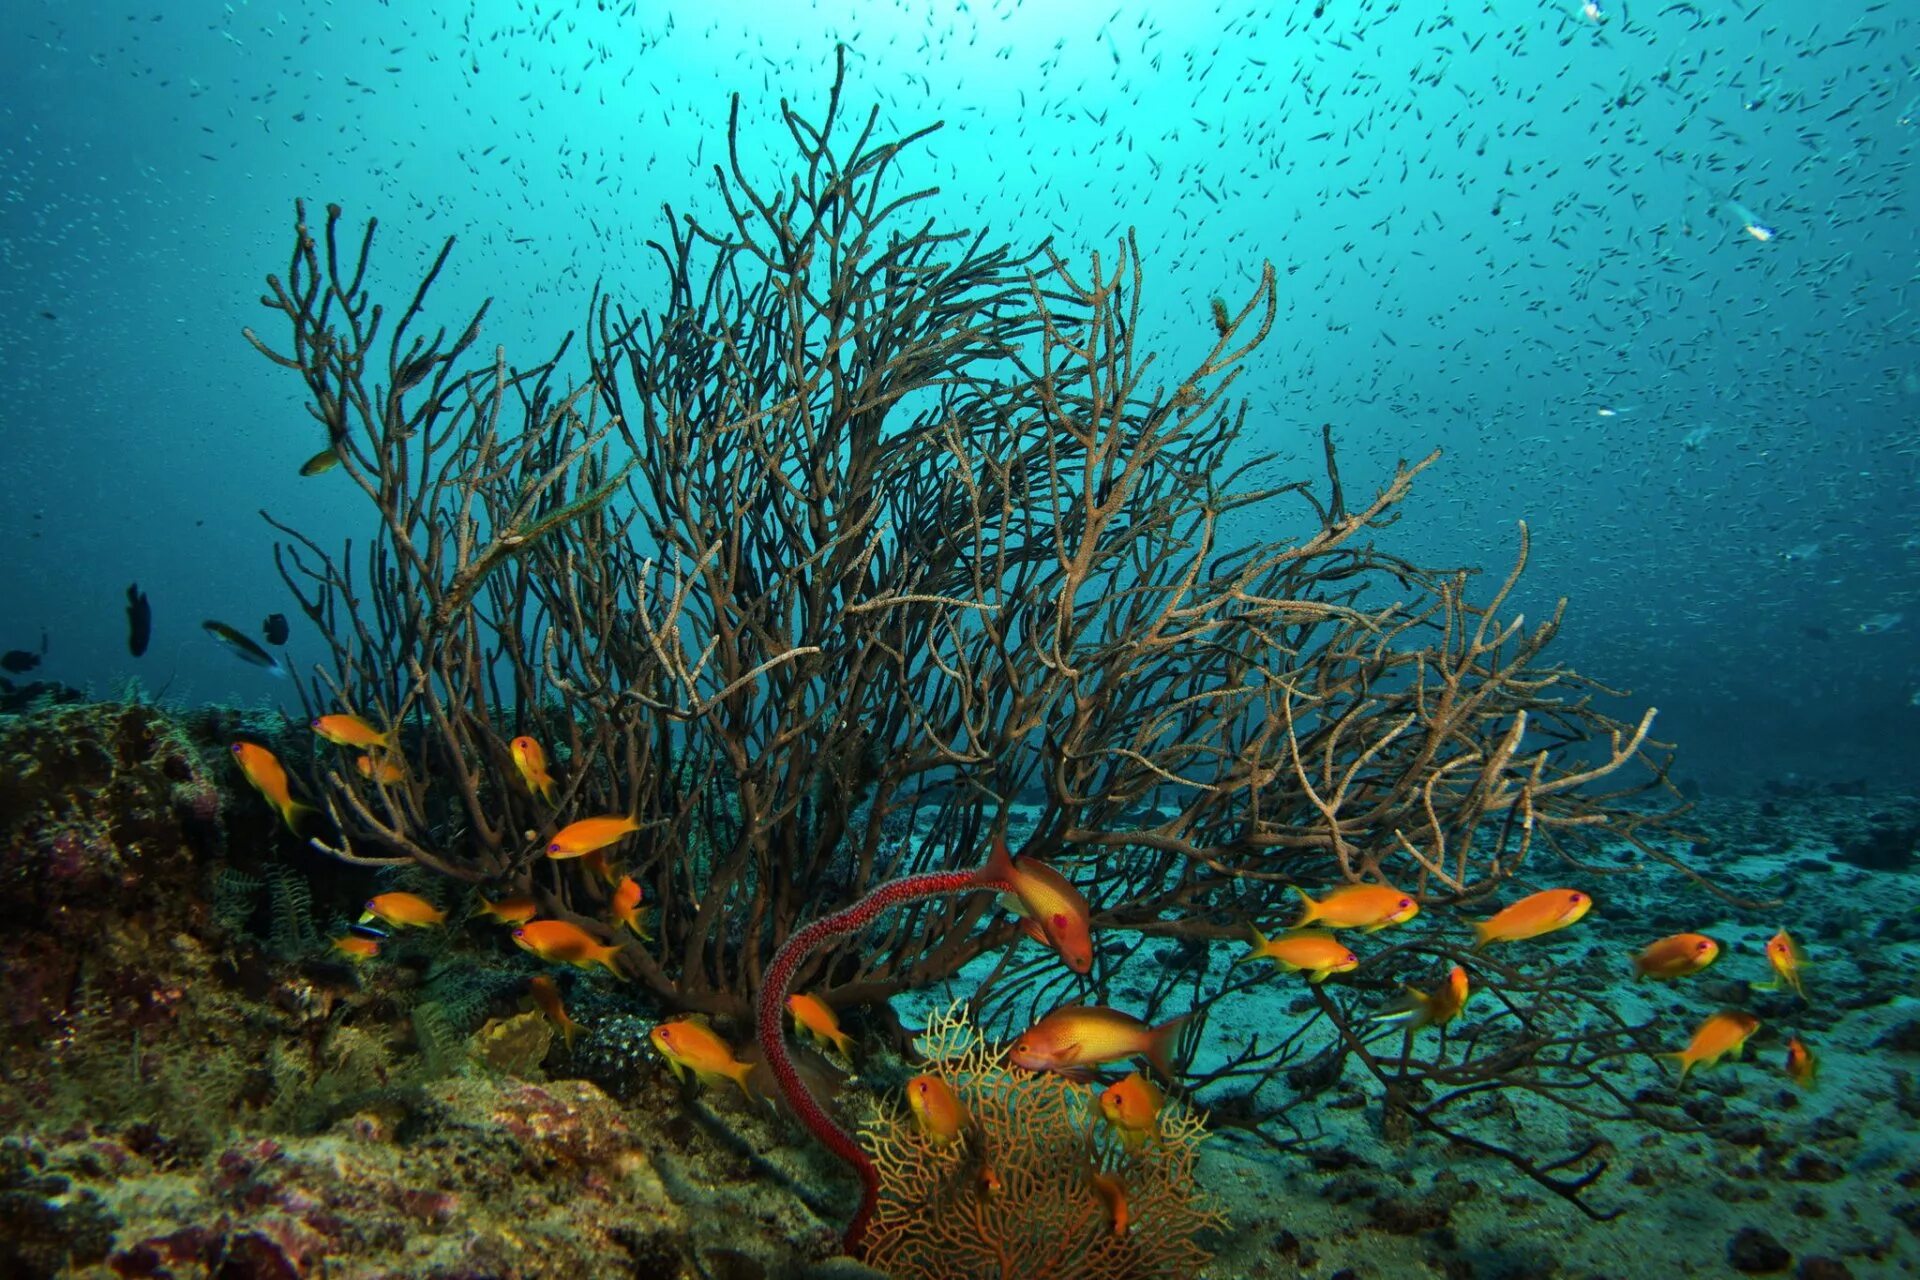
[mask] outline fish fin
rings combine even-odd
[[[291,833],[297,837],[300,833],[298,827],[299,822],[309,816],[317,815],[318,810],[313,806],[291,800],[282,813],[283,821]]]
[[[621,947],[613,945],[599,947],[592,957],[592,961],[603,965],[617,978],[625,978],[616,963]]]
[[[1470,949],[1473,953],[1478,953],[1493,940],[1489,928],[1485,922],[1473,922],[1472,927],[1475,934],[1475,941]]]
[[[1315,984],[1323,983],[1330,974],[1332,970],[1325,968],[1321,968],[1310,971],[1308,978],[1309,982]]]
[[[1191,1014],[1175,1018],[1151,1031],[1144,1053],[1148,1060],[1164,1077],[1171,1079],[1178,1077],[1173,1065],[1172,1056],[1176,1051]]]
[[[983,884],[1001,883],[1011,886],[1014,881],[1014,869],[1011,855],[1006,844],[1004,834],[996,833],[992,838],[988,860],[978,873],[978,879]]]
[[[1298,884],[1288,886],[1301,898],[1302,914],[1290,927],[1295,930],[1309,926],[1320,918],[1321,904],[1312,899]]]
[[[1249,929],[1251,936],[1253,950],[1235,959],[1232,963],[1236,965],[1253,961],[1261,958],[1268,944],[1268,939],[1259,929],[1256,925],[1249,924]]]
[[[758,1102],[759,1098],[753,1089],[750,1082],[752,1064],[745,1062],[736,1061],[733,1066],[726,1074],[736,1082],[742,1090],[748,1100]]]

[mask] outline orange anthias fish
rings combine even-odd
[[[406,777],[404,767],[390,759],[378,758],[368,754],[361,754],[355,758],[355,766],[359,773],[370,780],[385,785],[393,785],[404,781]]]
[[[539,911],[535,900],[529,896],[511,896],[498,901],[481,900],[481,913],[507,925],[520,925],[532,919]]]
[[[955,1139],[971,1122],[968,1110],[944,1079],[936,1075],[922,1074],[911,1079],[906,1086],[907,1098],[921,1132],[937,1143],[948,1143]]]
[[[734,1080],[750,1100],[754,1097],[749,1081],[751,1064],[738,1060],[727,1043],[718,1036],[699,1014],[659,1024],[650,1032],[650,1040],[678,1077],[689,1071],[705,1083],[713,1083],[722,1078]]]
[[[1443,985],[1432,993],[1423,992],[1410,986],[1405,988],[1406,996],[1397,1006],[1373,1017],[1377,1021],[1401,1021],[1405,1029],[1410,1031],[1429,1026],[1445,1027],[1463,1011],[1471,993],[1468,972],[1459,964],[1451,968]]]
[[[1156,1084],[1142,1073],[1136,1071],[1100,1093],[1098,1103],[1102,1115],[1115,1130],[1125,1148],[1135,1150],[1157,1133],[1159,1116],[1165,1098]]]
[[[1351,884],[1336,888],[1317,901],[1298,885],[1291,886],[1303,902],[1302,916],[1291,926],[1295,931],[1316,924],[1332,929],[1361,929],[1370,933],[1409,920],[1419,913],[1419,904],[1414,898],[1388,885]]]
[[[1663,1055],[1679,1062],[1680,1068],[1679,1082],[1683,1082],[1690,1069],[1696,1065],[1713,1065],[1729,1054],[1738,1059],[1745,1044],[1761,1025],[1758,1019],[1743,1011],[1726,1010],[1710,1016],[1700,1024],[1686,1049],[1680,1052]]]
[[[1308,973],[1310,982],[1322,982],[1331,974],[1353,971],[1359,964],[1358,957],[1331,933],[1317,930],[1283,934],[1271,939],[1252,927],[1253,949],[1233,963],[1245,963],[1264,958],[1272,959],[1281,970],[1289,972],[1303,971]]]
[[[600,963],[616,976],[621,976],[616,961],[621,948],[616,945],[604,945],[597,942],[592,935],[569,922],[557,920],[531,920],[515,928],[511,936],[517,945],[546,961],[567,963],[582,967]]]
[[[1476,937],[1472,950],[1477,952],[1492,943],[1526,940],[1567,927],[1581,919],[1592,907],[1592,898],[1583,892],[1565,889],[1555,889],[1535,893],[1503,909],[1487,920],[1472,924]]]
[[[1086,1075],[1084,1068],[1141,1055],[1165,1076],[1175,1075],[1170,1058],[1187,1021],[1185,1014],[1156,1028],[1126,1013],[1102,1006],[1064,1006],[1048,1014],[1015,1041],[1008,1055],[1014,1064],[1028,1070],[1048,1070],[1070,1075]]]
[[[332,939],[331,944],[332,949],[357,964],[377,957],[380,949],[379,940],[355,934],[348,934]]]
[[[510,746],[512,757],[520,775],[530,791],[538,795],[549,804],[553,804],[555,784],[550,772],[544,750],[534,738],[520,735],[512,740]]]
[[[642,887],[630,876],[623,876],[616,887],[612,899],[611,906],[615,919],[644,940],[651,940],[641,920],[640,906],[642,899]]]
[[[1092,1170],[1089,1181],[1093,1190],[1107,1208],[1112,1232],[1114,1236],[1125,1236],[1130,1228],[1130,1212],[1122,1183],[1115,1174]]]
[[[578,820],[564,827],[553,836],[546,849],[547,856],[553,860],[585,856],[615,843],[625,836],[639,829],[641,824],[632,815],[608,815]]]
[[[1771,990],[1790,989],[1804,1001],[1806,997],[1802,986],[1801,971],[1804,964],[1804,957],[1797,944],[1783,927],[1767,942],[1765,950],[1766,956],[1776,976],[1771,982],[1751,984],[1758,990]]]
[[[291,798],[287,774],[281,762],[266,748],[247,742],[235,742],[230,749],[248,782],[280,813],[289,831],[298,835],[297,824],[299,816],[314,812],[310,806],[296,802]]]
[[[571,1051],[575,1037],[581,1028],[566,1012],[558,987],[550,978],[544,975],[537,975],[528,982],[528,993],[542,1013],[552,1022],[561,1033],[566,1047]]]
[[[820,1000],[810,995],[795,993],[788,997],[786,1006],[797,1028],[803,1030],[824,1049],[831,1044],[850,1060],[852,1055],[852,1039],[842,1030],[832,1009]]]
[[[312,719],[310,726],[316,734],[334,744],[347,747],[392,749],[392,732],[381,733],[359,716],[347,714],[333,714]]]
[[[988,862],[980,873],[982,881],[1008,881],[1015,887],[1011,901],[1004,894],[1001,902],[1025,918],[1025,931],[1037,941],[1055,950],[1075,973],[1085,974],[1091,970],[1093,957],[1089,903],[1059,871],[1033,857],[1012,858],[1001,835],[994,836]]]
[[[367,900],[361,918],[361,922],[377,918],[395,927],[420,927],[444,924],[446,917],[445,913],[424,898],[405,892],[389,892]]]
[[[1818,1070],[1818,1058],[1798,1037],[1790,1037],[1787,1048],[1786,1063],[1787,1074],[1797,1087],[1807,1089],[1814,1085]]]
[[[1681,933],[1664,938],[1648,945],[1633,961],[1637,981],[1648,978],[1669,981],[1700,971],[1713,963],[1720,953],[1720,946],[1714,939],[1699,933]]]

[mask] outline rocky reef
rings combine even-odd
[[[0,1273],[8,1276],[193,1277],[258,1280],[303,1276],[779,1276],[834,1272],[835,1232],[806,1206],[809,1184],[835,1186],[833,1168],[780,1165],[763,1153],[796,1150],[772,1112],[685,1096],[644,1044],[655,1012],[606,977],[564,973],[560,988],[585,1033],[571,1052],[524,995],[536,965],[481,922],[391,940],[376,963],[357,965],[330,947],[368,894],[399,886],[445,895],[448,887],[338,865],[296,842],[230,769],[224,745],[238,732],[282,729],[227,710],[174,715],[146,703],[54,703],[0,720],[0,952],[9,990],[0,1051]]]

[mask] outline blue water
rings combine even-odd
[[[291,690],[207,641],[203,617],[247,628],[292,605],[274,574],[262,507],[330,546],[364,529],[368,511],[340,473],[305,481],[295,471],[322,443],[293,379],[247,347],[264,274],[286,270],[294,196],[379,218],[376,293],[408,289],[445,235],[460,241],[435,297],[436,319],[453,326],[487,293],[496,296],[483,343],[532,364],[583,321],[595,283],[641,307],[657,305],[660,277],[644,246],[671,207],[712,218],[730,94],[739,92],[748,172],[772,182],[785,155],[779,99],[818,115],[837,42],[850,46],[848,109],[878,105],[883,134],[947,123],[902,162],[901,189],[939,185],[930,212],[1024,246],[1046,236],[1079,262],[1134,228],[1148,267],[1146,342],[1174,367],[1209,341],[1208,299],[1245,297],[1266,258],[1282,271],[1282,322],[1237,386],[1251,410],[1248,444],[1292,460],[1272,475],[1311,475],[1322,421],[1336,424],[1349,492],[1370,492],[1400,459],[1443,448],[1387,544],[1416,562],[1507,567],[1526,519],[1535,549],[1521,603],[1535,618],[1571,598],[1558,658],[1660,707],[1659,735],[1682,746],[1680,776],[1735,790],[1784,779],[1910,781],[1920,772],[1920,318],[1915,291],[1920,22],[1896,4],[1610,3],[1594,16],[1563,0],[1449,6],[1331,1],[1267,6],[595,4],[107,4],[15,0],[0,38],[0,537],[0,649],[48,647],[39,676],[106,693],[130,676],[186,700],[287,698]],[[144,659],[125,652],[122,592],[135,579],[154,601],[155,642]],[[296,625],[293,659],[316,646]]]

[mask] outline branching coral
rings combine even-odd
[[[1172,1103],[1162,1111],[1157,1136],[1130,1152],[1111,1135],[1087,1087],[1051,1073],[1029,1073],[1008,1067],[956,1008],[931,1018],[922,1045],[932,1071],[952,1087],[967,1108],[971,1124],[961,1141],[942,1142],[922,1132],[903,1109],[891,1108],[867,1123],[862,1135],[879,1171],[879,1201],[867,1238],[866,1259],[880,1270],[904,1280],[1170,1280],[1196,1275],[1208,1256],[1196,1239],[1205,1230],[1226,1225],[1198,1188],[1194,1170],[1205,1125],[1199,1115]]]

